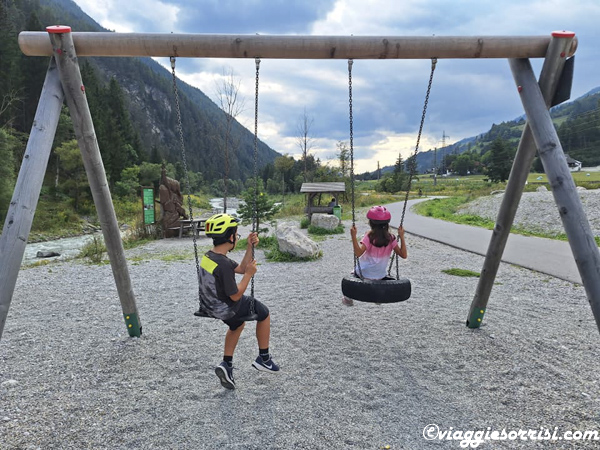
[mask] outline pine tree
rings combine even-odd
[[[2,162],[0,165],[0,223],[4,222],[10,201],[11,200],[15,182],[14,169],[13,147],[16,143],[16,140],[7,134],[4,130],[0,128],[0,161]]]
[[[491,182],[503,182],[508,179],[512,166],[512,160],[511,153],[506,144],[505,141],[500,138],[496,138],[491,145],[486,173]]]
[[[238,214],[242,217],[244,223],[251,223],[256,219],[256,229],[260,232],[267,230],[260,228],[260,223],[271,220],[275,214],[279,211],[280,207],[275,205],[274,202],[270,201],[267,195],[265,195],[262,181],[259,177],[258,182],[258,196],[256,190],[255,179],[249,179],[248,184],[249,188],[241,194],[245,203],[237,209]]]
[[[59,189],[72,199],[75,210],[78,211],[82,200],[90,197],[88,179],[84,168],[80,150],[76,140],[72,140],[64,143],[54,151],[60,157],[61,176],[59,182]]]
[[[22,101],[23,91],[20,81],[18,66],[18,62],[21,54],[17,41],[18,34],[16,26],[18,12],[11,3],[0,1],[0,101],[0,127],[8,126],[13,127],[19,114],[18,109],[19,102]]]
[[[45,76],[49,63],[49,58],[31,57],[21,54],[20,55],[18,66],[22,96],[22,102],[20,106],[20,113],[16,125],[19,130],[25,132],[30,132],[32,126]],[[35,13],[31,13],[25,26],[26,29],[32,31],[42,31],[45,30]]]
[[[408,181],[409,175],[405,170],[406,165],[403,161],[402,157],[399,153],[394,169],[393,177],[393,182],[390,186],[389,180],[387,186],[392,192],[397,192],[405,189],[405,186]],[[407,163],[411,160],[409,159]]]

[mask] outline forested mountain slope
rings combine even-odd
[[[0,2],[0,54],[2,61],[0,69],[0,98],[6,99],[12,94],[19,98],[8,107],[0,110],[0,127],[8,127],[20,133],[29,133],[49,58],[27,57],[21,54],[17,42],[18,33],[23,30],[43,31],[47,25],[64,24],[71,26],[74,31],[107,31],[88,16],[71,0],[8,0]],[[92,84],[97,82],[106,87],[115,79],[119,89],[107,90],[104,94],[113,92],[120,96],[129,116],[137,142],[127,142],[138,152],[140,160],[163,159],[175,163],[181,160],[171,73],[150,58],[80,58],[80,64],[89,63],[89,69],[82,74],[86,85],[90,82],[90,73],[97,78]],[[199,90],[179,81],[181,107],[185,142],[188,154],[187,159],[191,170],[202,173],[205,180],[212,181],[222,177],[224,163],[215,141],[222,138],[222,124],[225,119],[223,111]],[[239,141],[239,148],[230,155],[230,178],[243,180],[253,174],[254,135],[235,121],[232,140]],[[259,166],[273,161],[279,154],[260,141],[258,150]],[[103,122],[102,118],[94,117],[94,121]],[[97,116],[103,112],[91,110]],[[100,126],[96,133],[103,133]],[[99,100],[89,99],[91,104]]]

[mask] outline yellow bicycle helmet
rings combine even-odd
[[[205,225],[205,232],[206,236],[211,237],[220,237],[225,236],[227,230],[233,228],[237,228],[239,220],[227,214],[218,214],[213,216],[206,220]]]

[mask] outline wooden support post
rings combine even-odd
[[[137,309],[119,229],[97,140],[78,64],[74,46],[69,27],[48,27],[48,29],[59,71],[64,93],[76,134],[97,212],[121,303],[123,313],[130,336],[141,336],[142,328]]]
[[[44,83],[21,167],[0,239],[0,340],[2,335],[28,238],[31,228],[58,123],[63,102],[63,93],[55,61],[51,59]]]
[[[600,330],[600,253],[581,203],[572,175],[569,170],[563,150],[542,94],[536,81],[529,60],[525,59],[510,59],[510,65],[530,126],[545,171],[552,189],[552,192],[580,274],[599,330]]]
[[[481,325],[497,273],[529,172],[531,166],[536,153],[536,147],[528,121],[524,128],[505,191],[488,248],[476,291],[471,305],[466,324],[470,328],[477,328]],[[539,84],[544,96],[546,107],[549,108],[565,63],[567,50],[570,46],[575,33],[561,32],[554,32],[540,76]]]

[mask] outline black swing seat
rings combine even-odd
[[[193,313],[193,314],[198,317],[211,318],[213,318],[213,316],[209,315],[205,310],[201,309],[200,309]]]
[[[376,280],[362,279],[351,275],[342,278],[342,291],[343,295],[351,299],[364,302],[381,303],[395,303],[404,301],[410,298],[411,292],[411,281],[405,278]]]
[[[206,318],[215,318],[203,309],[198,309],[194,314],[193,312],[194,316]],[[254,313],[247,316],[241,317],[240,320],[245,322],[250,321],[256,321],[258,318],[258,314]]]

